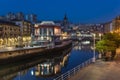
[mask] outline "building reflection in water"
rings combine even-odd
[[[66,54],[68,55],[58,57],[53,59],[49,59],[45,62],[41,63],[36,66],[36,69],[34,73],[35,73],[35,76],[43,76],[44,77],[53,76],[58,73],[60,73],[62,66],[63,68],[68,59],[69,54]]]
[[[25,79],[30,80],[38,80],[38,76],[40,79],[41,80],[45,80],[40,78],[46,78],[44,79],[53,77],[55,76],[60,74],[58,73],[62,73],[63,68],[66,67],[69,57],[70,53],[67,53],[63,52],[58,55],[56,52],[56,55],[51,55],[53,56],[49,55],[40,57],[37,59],[29,61],[31,62],[27,62],[16,64],[15,64],[11,66],[8,64],[7,66],[9,67],[3,67],[2,69],[0,65],[0,80],[27,80]],[[79,43],[73,48],[76,50],[80,50],[83,49],[82,52],[84,52],[83,50],[85,49],[85,51],[91,47],[87,45],[82,45]],[[86,54],[88,53],[84,54],[84,55],[88,55]],[[80,51],[78,51],[78,52],[79,53]],[[82,53],[80,54],[83,55]]]
[[[92,45],[94,45],[92,43],[88,43],[80,42],[76,42],[78,43],[74,43],[76,44],[73,49],[76,50],[90,50]]]
[[[72,49],[77,50],[81,50],[82,48],[82,47],[81,43],[79,43]]]
[[[74,50],[81,50],[81,46],[76,46],[75,45]]]
[[[52,61],[48,61],[37,65],[36,68],[35,74],[36,76],[40,76],[41,75],[42,76],[47,75],[51,75],[52,74],[54,70],[53,71],[54,67],[53,69],[54,66]]]
[[[69,53],[65,53],[65,54],[62,53],[61,55],[53,56],[55,58],[52,58],[48,59],[50,58],[45,58],[45,57],[41,59],[37,60],[34,61],[34,60],[28,63],[22,63],[18,65],[15,65],[3,68],[4,69],[0,70],[0,80],[26,80],[23,78],[26,78],[27,76],[28,80],[30,80],[28,79],[35,77],[33,78],[40,77],[52,77],[56,74],[60,73],[61,72],[61,68],[64,67],[64,66],[66,63],[68,59],[69,55]]]

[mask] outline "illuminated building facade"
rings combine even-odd
[[[110,22],[105,23],[104,26],[104,33],[110,33],[108,32],[115,33],[120,33],[120,16],[118,16]]]
[[[56,38],[60,38],[61,32],[61,27],[57,25],[54,25],[56,24],[52,21],[44,21],[39,24],[35,24],[35,34],[36,40],[45,41],[52,41]]]
[[[16,20],[12,22],[16,23],[15,24],[20,26],[20,34],[21,42],[22,44],[20,45],[23,45],[28,46],[31,42],[31,30],[33,25],[28,21],[22,20],[23,21],[19,20],[21,21],[17,20]]]
[[[120,16],[118,16],[112,21],[113,25],[113,32],[116,33],[120,33]]]
[[[0,47],[9,47],[18,45],[18,36],[20,36],[20,27],[16,25],[13,23],[5,21],[0,21]]]

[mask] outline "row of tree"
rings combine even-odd
[[[111,60],[109,59],[113,60],[116,54],[116,47],[117,49],[120,45],[120,35],[115,33],[109,33],[105,34],[103,37],[102,35],[102,40],[98,41],[96,45],[96,49],[100,52],[98,53],[101,53],[103,58],[106,60]]]

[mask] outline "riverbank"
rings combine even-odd
[[[120,63],[116,62],[117,61],[106,62],[101,60],[97,60],[95,63],[88,66],[79,71],[76,75],[70,78],[69,80],[119,80],[120,78],[119,73],[120,75]]]
[[[4,64],[13,63],[24,60],[33,58],[34,57],[38,57],[42,55],[44,56],[49,54],[50,55],[56,55],[57,52],[57,55],[61,53],[62,50],[63,54],[66,50],[72,47],[72,41],[70,40],[66,40],[68,41],[63,41],[61,45],[57,45],[53,47],[49,48],[44,47],[40,48],[42,47],[28,48],[22,48],[9,50],[7,51],[8,50],[4,51],[4,50],[0,52],[0,64]]]

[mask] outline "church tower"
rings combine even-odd
[[[69,22],[66,14],[65,13],[63,21],[63,25],[64,29],[68,29],[69,27]]]

